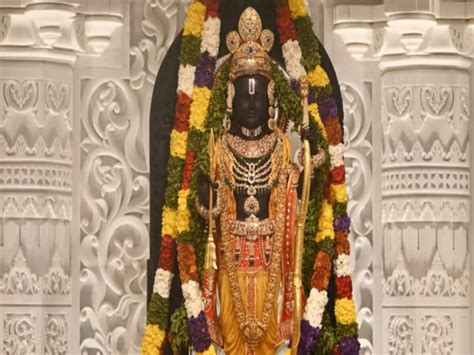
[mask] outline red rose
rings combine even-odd
[[[279,7],[276,11],[277,15],[276,17],[276,21],[280,37],[281,44],[283,44],[290,40],[296,40],[297,38],[295,29],[288,6]]]
[[[174,262],[175,252],[175,245],[174,241],[172,237],[168,235],[163,235],[161,241],[159,261],[158,267],[171,272]]]
[[[352,299],[352,284],[350,276],[345,276],[341,277],[337,277],[335,281],[336,287],[336,294],[337,298],[345,298]]]
[[[190,182],[192,175],[194,163],[194,158],[195,160],[196,153],[192,151],[188,151],[187,153],[186,151],[185,164],[183,170],[183,178],[182,182],[181,187],[182,190],[186,190],[190,188]]]
[[[328,143],[331,145],[337,145],[342,142],[342,131],[341,126],[337,117],[329,117],[325,122],[325,127],[327,134],[328,139]]]
[[[333,184],[341,184],[345,183],[345,169],[343,165],[337,167],[332,169],[330,172],[331,180]]]
[[[179,132],[183,132],[189,130],[189,118],[191,102],[191,98],[183,92],[180,92],[177,99],[175,110],[175,118],[174,129]]]

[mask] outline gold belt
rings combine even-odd
[[[266,219],[262,221],[252,222],[234,220],[229,222],[229,232],[236,236],[243,236],[249,241],[253,241],[257,240],[259,236],[273,235],[275,232],[275,224],[274,220],[270,219]]]

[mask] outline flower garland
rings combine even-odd
[[[333,351],[343,354],[357,354],[360,347],[357,338],[357,328],[355,308],[352,296],[351,268],[349,262],[349,254],[350,250],[348,238],[350,222],[346,212],[347,200],[343,157],[342,130],[338,118],[337,107],[333,98],[329,96],[331,89],[329,77],[321,65],[318,41],[312,30],[312,23],[303,0],[275,0],[278,26],[284,59],[295,90],[298,88],[297,81],[306,74],[310,85],[309,105],[308,109],[317,126],[323,131],[323,135],[329,144],[330,165],[326,175],[323,192],[324,198],[319,209],[310,207],[311,212],[320,213],[315,240],[317,245],[311,282],[311,288],[303,316],[299,353],[310,354],[316,347],[321,331],[331,331],[322,328],[323,316],[327,302],[327,292],[333,260],[336,277],[335,283],[336,293],[335,313],[336,319],[336,336],[338,344]],[[315,228],[311,225],[307,225],[306,234],[314,233]],[[313,250],[312,244],[305,241],[305,249]]]
[[[193,105],[194,86],[201,43],[203,47],[208,46],[202,40],[201,35],[205,28],[205,17],[207,8],[203,3],[196,1],[189,6],[188,13],[184,26],[178,76],[177,100],[175,112],[175,122],[170,137],[170,158],[168,164],[168,182],[165,194],[165,202],[162,218],[162,233],[159,262],[155,277],[153,292],[148,308],[147,321],[142,347],[142,354],[157,354],[161,352],[169,319],[169,301],[171,285],[173,275],[171,271],[174,263],[174,257],[176,249],[176,238],[182,231],[186,230],[189,218],[186,206],[186,191],[178,191],[179,186],[176,182],[186,171],[185,163],[189,162],[190,158],[185,150],[188,138]],[[195,97],[201,98],[200,92]]]
[[[191,344],[197,352],[211,354],[215,352],[211,342],[204,312],[204,305],[199,281],[198,262],[196,256],[201,251],[195,251],[206,241],[199,237],[191,238],[196,233],[192,233],[191,222],[197,223],[194,208],[195,191],[191,188],[196,156],[200,151],[196,145],[196,141],[201,141],[204,129],[211,97],[211,90],[218,52],[220,35],[220,20],[218,16],[218,1],[209,0],[204,2],[203,6],[206,10],[202,18],[202,23],[201,27],[203,35],[200,48],[200,55],[196,66],[192,101],[189,112],[189,125],[188,138],[185,142],[185,150],[184,155],[185,161],[181,183],[181,187],[178,193],[178,219],[177,224],[178,260],[184,303],[188,319]],[[206,235],[201,231],[200,236]]]

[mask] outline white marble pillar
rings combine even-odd
[[[396,2],[387,2],[386,7],[389,23],[386,45],[382,50],[380,66],[382,70],[382,105],[383,149],[381,182],[382,190],[383,260],[382,316],[384,325],[383,350],[395,354],[410,352],[424,354],[471,354],[469,341],[471,332],[470,307],[469,245],[470,193],[471,168],[470,159],[470,73],[471,61],[465,48],[465,27],[457,27],[452,23],[437,20],[439,13],[439,2],[426,2],[424,7],[402,9]]]
[[[85,68],[100,60],[100,55],[109,46],[111,33],[121,24],[121,18],[108,8],[101,14],[87,12],[87,5],[64,1],[25,1],[9,0],[0,2],[0,354],[76,354],[80,352],[80,271],[81,267],[80,242],[80,185],[89,183],[80,179],[79,143],[81,139],[79,81],[86,72]]]
[[[0,354],[65,354],[78,349],[73,346],[74,335],[71,330],[75,325],[74,305],[72,295],[74,289],[71,276],[75,267],[71,264],[73,163],[72,158],[72,126],[73,68],[76,58],[76,52],[69,48],[53,48],[63,29],[70,25],[70,19],[75,16],[75,8],[67,4],[54,5],[43,7],[38,3],[15,9],[0,9],[3,26],[0,31],[0,253]],[[54,9],[58,9],[54,19],[46,15]]]
[[[472,234],[471,186],[473,168],[470,153],[470,140],[473,130],[470,120],[473,74],[472,22],[474,7],[468,1],[386,1],[327,2],[326,10],[333,18],[333,26],[324,28],[336,69],[343,86],[347,81],[354,87],[369,87],[372,94],[372,110],[365,111],[371,121],[373,142],[371,202],[373,206],[373,261],[364,272],[374,284],[367,308],[373,313],[372,323],[367,322],[367,313],[359,313],[359,323],[371,325],[374,354],[472,354],[471,326],[472,318],[470,291],[472,283],[470,253],[473,239]],[[349,126],[346,159],[355,155],[350,133],[358,130]],[[356,276],[364,258],[357,253],[354,267]],[[359,290],[364,283],[355,278],[355,289]],[[356,293],[355,297],[363,302],[367,295]],[[352,218],[358,218],[360,209],[355,208]],[[345,106],[355,100],[345,97]],[[363,202],[353,198],[356,207]],[[362,187],[349,179],[348,184]],[[338,39],[332,36],[333,29]],[[366,334],[362,325],[361,334]]]

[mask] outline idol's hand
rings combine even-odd
[[[209,190],[212,182],[208,174],[203,173],[199,172],[197,177],[198,187],[198,194],[199,202],[204,208],[209,209]],[[216,205],[217,193],[217,184],[213,183],[213,203],[215,207]]]
[[[311,156],[315,156],[318,152],[318,142],[316,133],[312,125],[311,124],[309,125],[304,125],[302,126],[300,131],[301,139],[302,141],[306,139],[308,140],[310,146]]]

